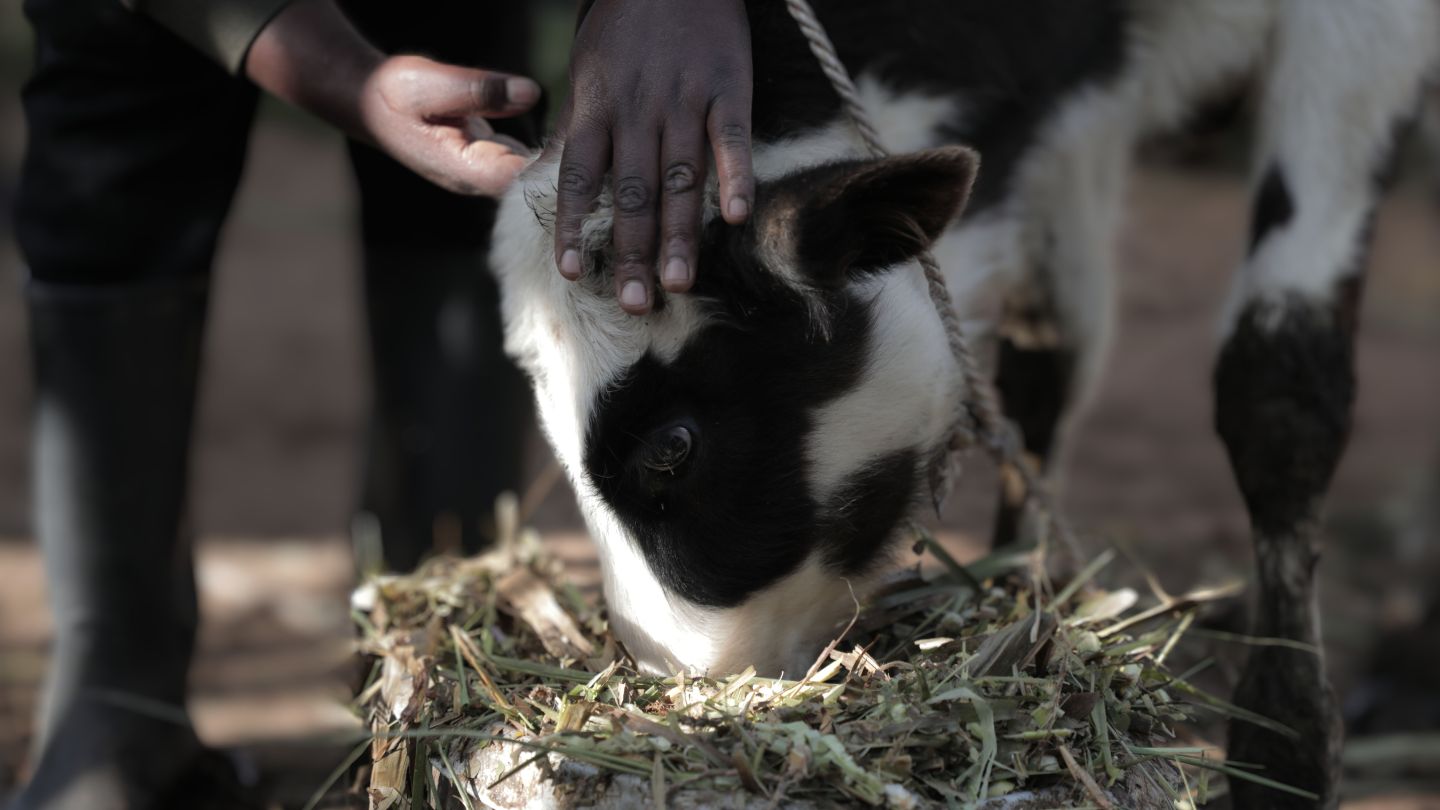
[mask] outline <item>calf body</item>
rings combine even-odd
[[[1113,303],[1110,245],[1134,142],[1151,131],[1181,124],[1201,101],[1244,81],[1261,88],[1253,244],[1223,319],[1224,342],[1216,372],[1217,425],[1253,519],[1260,562],[1258,632],[1318,644],[1313,573],[1321,500],[1345,441],[1353,382],[1351,347],[1361,258],[1379,188],[1375,179],[1420,94],[1440,30],[1432,0],[1247,0],[1243,2],[911,0],[897,4],[834,0],[814,3],[894,159],[870,160],[781,2],[750,2],[755,69],[756,211],[743,228],[707,218],[696,285],[688,295],[660,295],[647,317],[626,316],[610,294],[609,207],[604,200],[586,225],[585,277],[573,284],[555,273],[551,234],[558,164],[535,164],[501,207],[494,260],[502,285],[508,348],[533,379],[543,423],[597,541],[615,629],[644,668],[718,673],[752,664],[763,671],[801,674],[877,572],[910,511],[923,503],[966,391],[914,257],[933,245],[964,316],[998,341],[998,385],[1039,465],[1063,447],[1064,423],[1103,358]],[[1304,732],[1298,745],[1245,725],[1233,729],[1232,757],[1271,764],[1271,776],[1334,799],[1335,712],[1319,656],[1265,647],[1241,681],[1240,701]],[[1018,503],[1004,498],[998,539],[1008,541],[1024,528]],[[1246,807],[1283,804],[1280,794],[1255,795],[1241,782],[1234,790]]]

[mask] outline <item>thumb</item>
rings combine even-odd
[[[492,118],[510,117],[524,113],[537,103],[541,94],[541,87],[532,79],[512,74],[453,66],[418,57],[407,57],[398,83],[405,88],[406,104],[411,111],[426,118],[452,118],[476,115]]]

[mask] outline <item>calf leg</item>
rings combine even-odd
[[[1019,427],[1023,442],[1023,462],[1045,472],[1070,398],[1076,363],[1076,348],[1061,341],[1057,313],[1047,302],[1025,301],[1016,296],[1007,303],[998,338],[995,384],[1004,404],[1005,415]],[[1018,470],[1001,469],[998,504],[993,543],[996,548],[1016,544],[1020,539],[1027,494]]]
[[[1347,439],[1355,384],[1353,342],[1361,283],[1360,266],[1380,183],[1398,127],[1414,107],[1431,51],[1432,8],[1424,2],[1369,4],[1293,0],[1282,7],[1263,99],[1251,251],[1240,276],[1227,320],[1226,336],[1215,373],[1216,424],[1250,515],[1258,567],[1254,634],[1303,642],[1317,651],[1275,646],[1255,647],[1237,688],[1236,703],[1285,724],[1297,734],[1289,738],[1238,720],[1230,725],[1230,758],[1264,766],[1263,776],[1318,794],[1321,807],[1336,805],[1341,726],[1336,701],[1325,677],[1314,574],[1319,548],[1322,501]],[[1314,807],[1316,803],[1241,780],[1231,781],[1237,807]]]
[[[1131,136],[1129,118],[1115,113],[1123,103],[1118,90],[1082,94],[1056,110],[1057,122],[1023,162],[1015,193],[1021,218],[1018,281],[1009,288],[997,327],[996,385],[1007,417],[1021,428],[1025,462],[1046,475],[1054,485],[1067,426],[1096,378],[1108,346],[1114,299],[1112,242],[1127,165]],[[1001,470],[1000,499],[993,541],[996,548],[1018,542],[1025,533],[1026,493],[1018,470]]]
[[[1255,647],[1237,687],[1235,702],[1287,725],[1298,734],[1291,740],[1246,722],[1233,722],[1230,731],[1230,758],[1265,765],[1265,776],[1332,798],[1342,732],[1335,698],[1326,680],[1320,646],[1318,604],[1313,573],[1319,553],[1320,504],[1348,436],[1354,388],[1352,339],[1358,278],[1336,289],[1332,302],[1311,302],[1295,297],[1248,305],[1227,341],[1215,372],[1216,422],[1252,520],[1258,568],[1258,603],[1253,625],[1255,635],[1294,640],[1318,647],[1314,652],[1278,646]],[[1240,781],[1232,785],[1240,807],[1314,806]]]

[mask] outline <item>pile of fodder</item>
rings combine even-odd
[[[1182,745],[1176,729],[1201,709],[1246,716],[1241,710],[1203,694],[1166,670],[1165,661],[1212,591],[1145,604],[1133,590],[1104,591],[1092,583],[1110,555],[1100,556],[1060,589],[1046,582],[1035,554],[995,555],[962,567],[918,528],[916,548],[939,563],[923,573],[919,565],[872,597],[803,679],[779,680],[746,671],[721,679],[640,675],[608,630],[603,607],[573,588],[533,534],[513,533],[497,550],[475,559],[435,559],[411,576],[377,578],[357,591],[353,606],[372,673],[358,700],[372,730],[369,794],[373,808],[585,807],[826,807],[838,804],[895,807],[1187,807],[1215,794],[1214,772],[1267,781],[1227,765],[1204,746]],[[1284,731],[1262,717],[1248,719]]]

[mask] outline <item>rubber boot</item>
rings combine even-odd
[[[35,385],[34,455],[37,535],[45,558],[56,639],[37,732],[34,777],[11,807],[25,810],[241,807],[233,775],[199,744],[184,709],[187,670],[194,646],[197,614],[191,545],[179,526],[186,486],[188,452],[207,295],[203,280],[135,285],[65,287],[31,282],[28,288]]]
[[[357,558],[362,568],[375,568],[376,534],[385,569],[407,572],[432,551],[473,554],[493,541],[495,496],[517,488],[530,411],[529,386],[503,352],[497,288],[485,268],[483,248],[371,249],[366,252],[366,300],[375,391],[362,510],[356,533]]]

